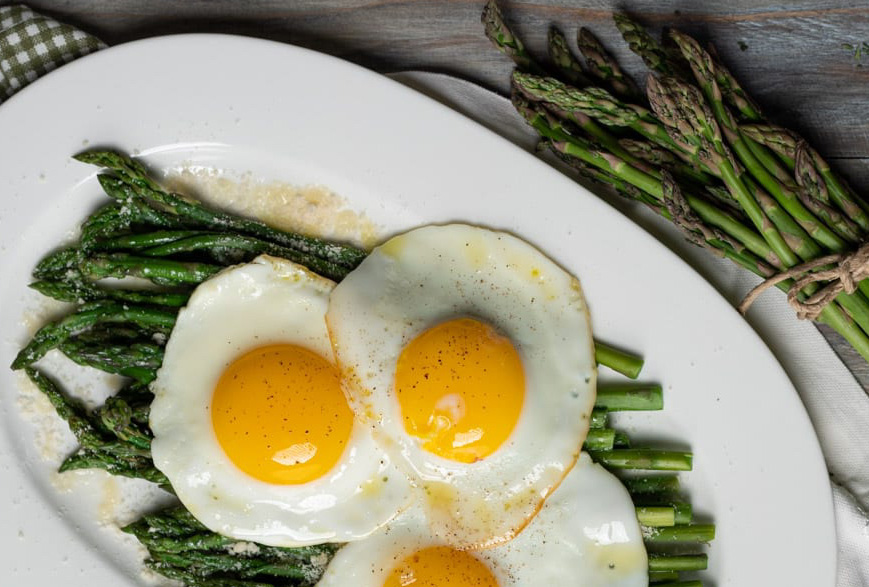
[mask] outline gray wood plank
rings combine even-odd
[[[642,75],[640,60],[629,54],[609,18],[613,7],[625,7],[651,27],[675,26],[714,42],[724,60],[776,119],[809,135],[829,157],[869,157],[869,54],[860,68],[843,44],[869,42],[869,5],[863,0],[797,0],[782,4],[768,0],[689,4],[678,0],[588,1],[580,3],[563,0],[536,0],[526,3],[504,2],[507,14],[532,50],[542,55],[547,28],[554,23],[571,36],[579,23],[589,26],[622,59],[629,70]],[[322,0],[237,2],[232,0],[209,0],[146,2],[139,0],[32,0],[31,6],[79,25],[113,44],[158,34],[198,31],[239,33],[290,42],[336,55],[381,71],[421,68],[451,73],[505,91],[511,66],[483,38],[479,18],[482,2],[465,0],[421,2],[409,0]]]

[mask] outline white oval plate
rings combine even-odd
[[[130,152],[142,151],[157,168],[190,161],[298,184],[317,183],[327,185],[390,232],[420,224],[458,220],[510,230],[537,245],[580,278],[590,303],[596,335],[642,352],[648,364],[642,378],[665,383],[666,410],[630,419],[632,435],[691,447],[695,454],[695,471],[682,477],[701,518],[716,522],[719,534],[709,551],[711,568],[703,575],[714,586],[777,585],[834,585],[835,536],[829,483],[815,434],[795,391],[768,349],[732,308],[686,264],[599,199],[528,154],[450,110],[386,78],[337,59],[274,42],[218,35],[163,37],[127,44],[83,58],[36,82],[0,107],[0,399],[2,403],[0,514],[0,584],[103,586],[136,583],[137,551],[93,515],[113,496],[87,494],[87,476],[62,485],[80,488],[62,490],[36,448],[37,430],[18,413],[18,376],[5,368],[28,337],[23,318],[35,297],[26,287],[35,262],[64,239],[102,198],[92,169],[69,158],[87,145],[111,145]]]

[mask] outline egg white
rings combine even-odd
[[[168,477],[180,501],[209,529],[230,537],[276,546],[297,546],[327,542],[344,542],[360,539],[390,520],[406,505],[409,490],[406,479],[375,444],[368,429],[355,422],[340,461],[327,474],[311,482],[295,485],[272,484],[249,476],[233,464],[221,448],[212,425],[210,409],[214,387],[226,367],[245,352],[268,344],[285,343],[302,346],[332,361],[332,352],[324,321],[328,298],[335,284],[289,261],[262,255],[249,264],[229,268],[199,286],[181,312],[167,344],[163,364],[151,389],[155,394],[149,422],[155,436],[151,447],[155,465]]]
[[[588,312],[578,281],[531,245],[507,233],[459,224],[418,228],[391,239],[377,248],[334,289],[326,316],[336,358],[357,416],[374,428],[376,440],[403,466],[414,481],[433,532],[454,545],[471,548],[487,547],[510,538],[526,524],[574,464],[586,434],[595,397],[596,368]],[[444,320],[469,316],[489,323],[512,340],[524,365],[526,389],[522,412],[509,438],[495,452],[476,462],[468,464],[442,458],[423,449],[420,441],[405,431],[394,385],[396,362],[403,348],[422,332]]]
[[[587,454],[582,454],[576,465],[527,527],[513,540],[501,546],[471,553],[488,566],[501,587],[567,586],[598,587],[646,587],[648,583],[648,560],[631,498],[619,480],[591,460]],[[331,561],[317,587],[382,587],[386,578],[398,564],[416,551],[446,543],[429,533],[425,513],[413,507],[368,539],[344,546]]]

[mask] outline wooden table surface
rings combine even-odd
[[[631,73],[644,71],[641,61],[629,52],[609,18],[614,8],[626,9],[651,27],[675,26],[714,43],[723,60],[776,121],[804,133],[861,192],[869,196],[869,53],[859,56],[845,45],[856,47],[869,42],[869,3],[864,0],[792,0],[786,3],[770,0],[732,0],[728,2],[695,2],[659,0],[534,0],[522,3],[501,1],[507,17],[533,53],[543,54],[547,28],[554,23],[571,37],[579,23],[592,29]],[[248,0],[30,0],[30,7],[88,31],[113,44],[163,34],[190,32],[218,32],[242,34],[287,42],[329,53],[382,72],[422,69],[453,74],[505,92],[511,66],[483,36],[480,19],[483,0]],[[868,391],[869,366],[833,332],[823,332]],[[0,5],[16,3],[0,0]]]

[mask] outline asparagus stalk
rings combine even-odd
[[[759,106],[743,88],[736,79],[720,60],[713,46],[710,44],[707,49],[714,67],[713,72],[724,99],[740,116],[741,120],[749,122],[762,122],[764,118]]]
[[[101,469],[112,475],[141,479],[151,482],[170,492],[172,491],[171,485],[163,473],[155,468],[150,458],[142,457],[118,458],[118,456],[107,452],[87,449],[81,449],[64,461],[59,470],[61,472],[88,469]]]
[[[607,413],[606,409],[600,408],[593,408],[590,418],[590,428],[595,429],[605,428],[607,421]]]
[[[631,494],[635,496],[640,495],[658,495],[676,492],[679,488],[679,478],[675,475],[658,475],[654,476],[630,477],[623,478],[622,482]]]
[[[82,255],[80,251],[77,247],[68,247],[56,251],[43,258],[34,268],[33,275],[36,279],[43,280],[61,280],[67,278],[69,272],[78,272],[78,263]]]
[[[550,58],[563,76],[571,83],[578,86],[583,86],[590,85],[591,81],[587,77],[581,64],[574,56],[569,47],[566,39],[557,28],[553,27],[549,29],[548,40],[548,49]]]
[[[624,433],[616,430],[613,442],[613,448],[631,448],[631,443],[630,438]]]
[[[690,524],[693,519],[693,509],[690,503],[684,502],[679,502],[671,504],[674,509],[675,518],[676,524]]]
[[[542,73],[543,70],[533,59],[525,49],[524,45],[518,37],[514,35],[507,25],[495,0],[489,0],[486,4],[482,13],[481,20],[485,28],[485,34],[500,51],[512,59],[520,69]]]
[[[345,277],[350,270],[346,267],[314,256],[298,252],[297,250],[248,236],[231,234],[205,233],[192,235],[169,242],[160,244],[142,251],[142,255],[152,257],[163,257],[204,250],[209,251],[224,249],[233,249],[255,254],[265,253],[287,259],[305,266],[323,276],[337,281]]]
[[[719,171],[722,179],[759,232],[784,265],[791,266],[797,264],[799,260],[777,227],[772,223],[764,210],[743,182],[731,153],[724,144],[717,122],[696,88],[672,78],[665,78],[660,81],[650,77],[647,86],[650,102],[655,112],[681,144],[694,146],[698,154],[704,161],[705,168]]]
[[[656,384],[602,384],[598,386],[595,406],[604,408],[610,411],[632,411],[659,410],[663,409],[663,394],[661,386]]]
[[[783,127],[767,124],[740,124],[739,129],[740,133],[754,142],[766,147],[775,153],[785,164],[789,169],[794,170],[797,143],[801,140],[799,136]]]
[[[94,343],[81,341],[75,338],[71,338],[66,340],[59,345],[60,350],[69,358],[80,365],[92,367],[107,372],[130,377],[144,384],[153,381],[156,377],[156,370],[160,367],[163,357],[162,349],[155,344],[139,342],[131,344],[114,344],[108,341]]]
[[[336,545],[328,544],[296,548],[283,548],[247,543],[211,532],[194,519],[190,513],[180,507],[149,514],[122,529],[139,539],[148,550],[151,558],[146,562],[150,568],[167,577],[177,579],[194,586],[264,585],[271,587],[287,584],[288,579],[295,585],[311,585],[318,580],[321,567],[312,567],[311,561],[319,559],[328,560],[337,549]],[[234,546],[245,545],[246,554],[233,554]]]
[[[580,159],[586,163],[615,176],[654,198],[659,200],[663,197],[663,185],[654,178],[631,166],[608,153],[600,151],[586,141],[573,136],[560,127],[558,121],[514,94],[514,106],[543,137],[551,140],[553,147],[568,156]],[[735,238],[749,250],[773,267],[782,268],[782,263],[771,247],[752,229],[742,224],[739,219],[704,200],[690,194],[685,196],[689,205],[706,224],[722,229]],[[818,320],[829,325],[842,335],[863,357],[869,360],[869,337],[837,306],[827,305]],[[763,276],[761,271],[755,270],[747,259],[739,264]],[[791,282],[782,282],[778,287],[786,290]],[[837,301],[848,304],[847,296],[840,296]],[[708,153],[712,152],[710,145]]]
[[[869,232],[869,216],[867,212],[869,205],[851,191],[849,187],[836,176],[826,162],[813,148],[803,141],[796,143],[794,154],[794,169],[797,181],[802,187],[807,188],[809,183],[817,185],[817,192],[824,202],[831,201],[851,220],[859,226],[862,231]]]
[[[661,584],[665,582],[678,581],[679,577],[679,573],[674,571],[660,571],[656,572],[650,572],[648,575],[650,583],[654,584],[657,587]]]
[[[687,452],[650,449],[614,449],[600,452],[594,451],[589,452],[593,459],[606,467],[616,469],[639,469],[665,471],[691,471],[693,457],[691,453]]]
[[[678,56],[664,47],[648,33],[646,29],[626,14],[617,12],[613,14],[615,24],[632,51],[642,59],[649,69],[666,76],[673,76],[689,80],[690,72]]]
[[[683,233],[689,242],[706,249],[717,255],[725,257],[757,274],[768,277],[777,273],[771,265],[748,250],[738,241],[722,230],[714,226],[709,226],[692,208],[673,177],[665,171],[662,175],[662,192],[664,204],[664,210],[660,213],[672,221]],[[699,206],[695,201],[695,209]]]
[[[628,164],[611,153],[601,150],[585,140],[575,136],[566,131],[560,123],[544,110],[534,107],[520,96],[514,94],[513,99],[517,110],[526,118],[527,122],[545,138],[550,140],[553,148],[567,156],[581,160],[632,185],[656,200],[660,201],[664,198],[662,181]],[[750,250],[776,267],[780,267],[781,263],[769,245],[752,229],[744,225],[733,215],[718,208],[702,198],[689,194],[684,197],[689,205],[706,223],[720,228],[732,235]]]
[[[864,236],[860,226],[828,204],[831,200],[827,186],[815,167],[808,152],[808,146],[803,143],[798,148],[795,163],[795,176],[798,184],[802,189],[797,192],[801,202],[839,235],[844,240],[853,245],[862,242]],[[855,218],[861,216],[862,212],[858,206],[854,205]]]
[[[645,542],[653,544],[697,542],[706,543],[713,541],[715,535],[715,526],[712,524],[695,524],[691,525],[676,525],[669,527],[659,527],[644,529],[643,533]]]
[[[625,109],[613,102],[603,102],[599,105],[595,98],[583,92],[581,96],[588,97],[584,107],[565,108],[566,100],[551,99],[554,95],[562,96],[567,90],[580,95],[580,90],[570,89],[556,79],[524,73],[517,70],[513,75],[513,84],[516,89],[530,99],[545,101],[546,108],[560,117],[573,123],[616,156],[649,173],[655,175],[655,170],[639,158],[635,157],[621,146],[618,138],[592,118],[600,117],[605,125],[618,126],[628,118],[635,118],[636,114]],[[604,91],[592,88],[590,92],[599,93]],[[544,96],[551,98],[545,100]]]
[[[617,95],[635,102],[642,94],[634,81],[626,74],[622,70],[618,63],[588,28],[580,27],[577,36],[577,44],[580,51],[585,58],[591,72],[594,76],[608,84]]]
[[[779,203],[818,243],[836,252],[843,250],[848,245],[802,205],[794,190],[783,184],[761,164],[740,133],[737,123],[724,104],[722,92],[717,80],[717,65],[710,55],[690,36],[674,31],[670,36],[680,48],[684,57],[690,65],[696,79],[711,106],[716,120],[725,130],[725,135],[740,160]]]
[[[150,177],[142,164],[118,153],[107,151],[88,151],[75,156],[77,160],[111,169],[130,189],[129,199],[140,199],[165,212],[173,214],[184,220],[222,231],[236,231],[279,244],[352,269],[365,257],[365,252],[354,247],[337,244],[311,237],[277,230],[259,221],[242,218],[206,207],[202,204],[176,194],[166,192]]]
[[[210,233],[199,230],[176,229],[174,230],[159,230],[152,232],[125,234],[102,240],[98,244],[96,248],[101,251],[140,251],[175,242],[184,239]]]
[[[64,280],[39,280],[28,285],[46,296],[62,301],[73,302],[88,302],[102,300],[109,300],[139,304],[147,304],[159,306],[178,307],[185,305],[190,296],[190,292],[171,292],[140,290],[133,290],[105,287],[100,286],[87,280],[77,272],[74,272]]]
[[[80,444],[87,446],[99,446],[104,440],[90,422],[87,416],[87,412],[83,404],[71,398],[60,390],[56,383],[39,370],[27,366],[25,373],[30,380],[49,400],[59,417],[66,421],[70,429]]]
[[[591,428],[588,432],[582,448],[587,451],[604,451],[613,449],[615,438],[615,431],[611,429],[601,428]]]
[[[788,231],[793,247],[805,261],[815,258],[822,252],[816,246],[812,247],[806,237],[807,231],[817,242],[835,252],[847,250],[848,244],[804,207],[792,189],[783,185],[760,165],[742,136],[733,118],[723,103],[714,72],[715,63],[693,38],[674,31],[671,36],[681,49],[712,107],[716,121],[726,130],[727,139],[740,159],[765,188],[771,192],[777,201],[797,222],[804,231],[796,231],[787,214],[781,213],[769,216],[780,229]],[[865,332],[869,332],[869,302],[865,297],[842,295],[838,299]],[[695,102],[700,102],[693,87],[677,82],[669,85],[681,90],[680,94]],[[869,281],[860,283],[859,287],[865,296],[869,296]],[[762,194],[762,190],[752,185],[753,181],[747,181],[747,187],[757,194]],[[706,121],[707,128],[713,127],[712,122]],[[794,263],[785,261],[790,266]]]
[[[199,262],[179,261],[151,257],[139,256],[123,253],[111,253],[86,257],[80,261],[79,266],[83,274],[90,280],[109,278],[138,277],[147,279],[158,285],[173,286],[196,285],[214,275],[221,270],[221,266]]]
[[[99,419],[105,429],[109,431],[117,438],[143,450],[150,450],[151,442],[153,435],[148,427],[137,425],[134,421],[134,412],[132,406],[120,396],[112,396],[107,399],[104,405],[95,412],[95,416]]]
[[[636,379],[642,369],[644,362],[642,358],[638,356],[616,348],[600,341],[595,341],[595,357],[598,364],[604,365],[632,379]]]
[[[684,572],[705,570],[707,568],[708,558],[706,554],[676,555],[654,553],[650,553],[648,557],[649,568],[649,572],[670,571]]]
[[[661,507],[647,506],[636,506],[636,512],[637,518],[640,524],[647,527],[662,527],[673,526],[676,524],[675,517],[675,511],[673,507],[659,506]]]
[[[98,324],[109,323],[130,323],[148,329],[164,332],[169,332],[174,325],[176,317],[175,312],[153,307],[122,304],[114,302],[95,302],[82,305],[77,311],[56,322],[50,323],[40,328],[29,343],[18,354],[12,365],[12,369],[20,369],[30,365],[41,358],[50,350],[57,347],[74,334]]]
[[[577,124],[597,140],[613,154],[633,164],[640,163],[642,159],[624,148],[617,138],[608,134],[602,138],[600,130],[592,127],[593,133],[588,130],[586,118],[593,118],[606,126],[630,128],[660,145],[673,151],[683,151],[671,138],[664,127],[645,108],[621,102],[603,89],[592,87],[581,89],[571,87],[553,78],[516,71],[513,75],[513,85],[529,99],[543,103],[550,109],[564,118]],[[708,181],[708,177],[693,168],[688,168],[683,172],[700,182]],[[691,159],[690,153],[682,153],[686,158]]]
[[[169,484],[165,477],[153,467],[149,451],[128,443],[113,441],[101,434],[91,421],[83,405],[62,392],[55,382],[38,370],[28,367],[24,370],[28,377],[47,397],[60,417],[67,422],[71,430],[81,445],[81,449],[64,461],[60,468],[60,472],[86,468],[99,468],[118,475],[146,479],[167,488]]]

